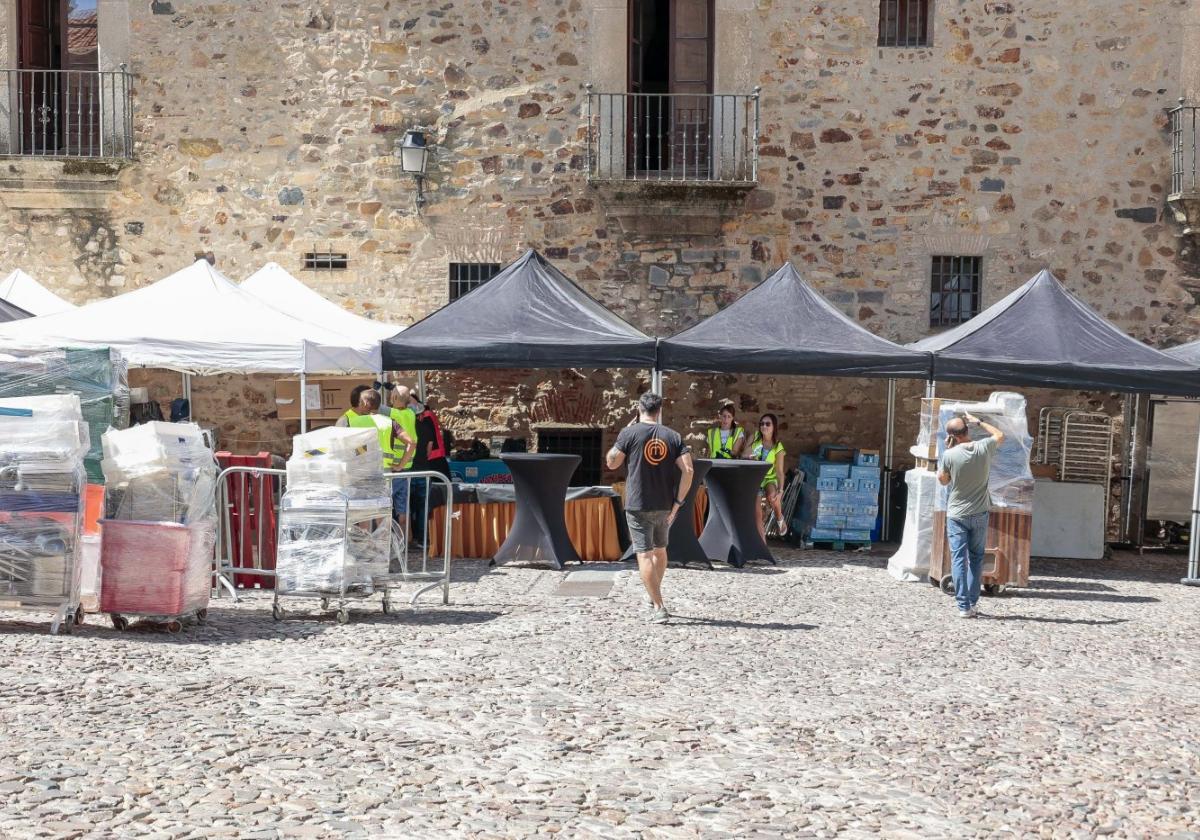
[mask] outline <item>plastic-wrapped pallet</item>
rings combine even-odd
[[[934,499],[938,489],[936,473],[926,469],[913,469],[906,472],[905,481],[907,488],[907,507],[901,545],[888,562],[888,571],[895,579],[908,582],[926,580],[933,540],[933,519]]]
[[[356,488],[362,483],[382,475],[382,457],[377,432],[373,429],[347,428],[334,426],[295,436],[292,456],[287,463],[289,487],[320,485],[345,488]]]

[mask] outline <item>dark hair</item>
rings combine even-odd
[[[762,421],[769,419],[772,424],[772,443],[773,445],[779,442],[779,422],[777,417],[772,413],[766,413],[760,416],[758,437],[762,440],[761,425]]]
[[[735,416],[735,408],[733,403],[728,401],[722,403],[718,408],[718,414],[728,411],[731,415],[731,416]]]
[[[356,409],[359,404],[359,399],[363,391],[370,390],[370,386],[366,385],[357,385],[350,393],[350,405],[351,409]]]
[[[638,401],[639,407],[642,413],[653,416],[658,414],[663,404],[663,398],[659,395],[652,392],[646,392],[640,396]]]
[[[369,410],[373,411],[379,408],[381,401],[380,395],[377,391],[368,388],[361,392],[359,398],[360,402]]]

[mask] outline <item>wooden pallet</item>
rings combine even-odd
[[[840,540],[835,541],[823,540],[812,541],[813,548],[822,548],[826,550],[840,551],[851,550],[863,547],[872,547],[872,541],[862,541]]]

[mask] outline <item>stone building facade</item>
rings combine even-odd
[[[207,253],[234,280],[273,260],[353,312],[411,324],[448,301],[451,264],[502,263],[535,246],[603,303],[652,335],[669,335],[716,311],[789,259],[817,289],[868,328],[895,341],[913,341],[931,330],[931,274],[936,257],[967,257],[979,270],[979,303],[986,307],[1046,266],[1091,305],[1135,336],[1163,346],[1196,337],[1200,283],[1165,209],[1171,161],[1165,110],[1188,91],[1184,34],[1198,13],[1192,0],[934,0],[897,3],[929,10],[921,46],[881,46],[880,12],[896,0],[709,0],[707,89],[757,99],[756,175],[748,185],[669,185],[588,178],[603,140],[588,145],[589,127],[607,113],[586,95],[630,90],[631,10],[653,15],[651,0],[226,0],[97,0],[98,67],[131,73],[132,157],[49,160],[15,153],[0,161],[0,267],[22,269],[77,303],[138,288]],[[608,443],[648,373],[569,371],[433,376],[430,390],[459,434],[520,434],[539,424],[600,425]],[[879,446],[883,433],[883,382],[681,375],[666,379],[671,421],[697,432],[720,398],[731,397],[746,413],[773,410],[785,420],[785,442],[793,453],[827,440]],[[218,377],[195,384],[196,415],[220,423],[226,442],[240,449],[286,446],[268,378]],[[414,180],[400,171],[395,145],[414,126],[424,129],[435,150],[418,209]],[[12,0],[0,22],[0,67],[21,66],[21,21]],[[901,387],[901,442],[911,436],[919,385]],[[305,253],[344,253],[344,271],[303,270]],[[172,377],[141,374],[163,398],[177,391]],[[1090,395],[1039,395],[1033,401],[1089,401]]]

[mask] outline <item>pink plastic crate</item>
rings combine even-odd
[[[171,523],[112,520],[101,520],[102,537],[101,548],[100,608],[101,612],[165,617],[182,616],[207,607],[211,588],[213,547],[215,538],[212,527],[201,525],[187,526]]]

